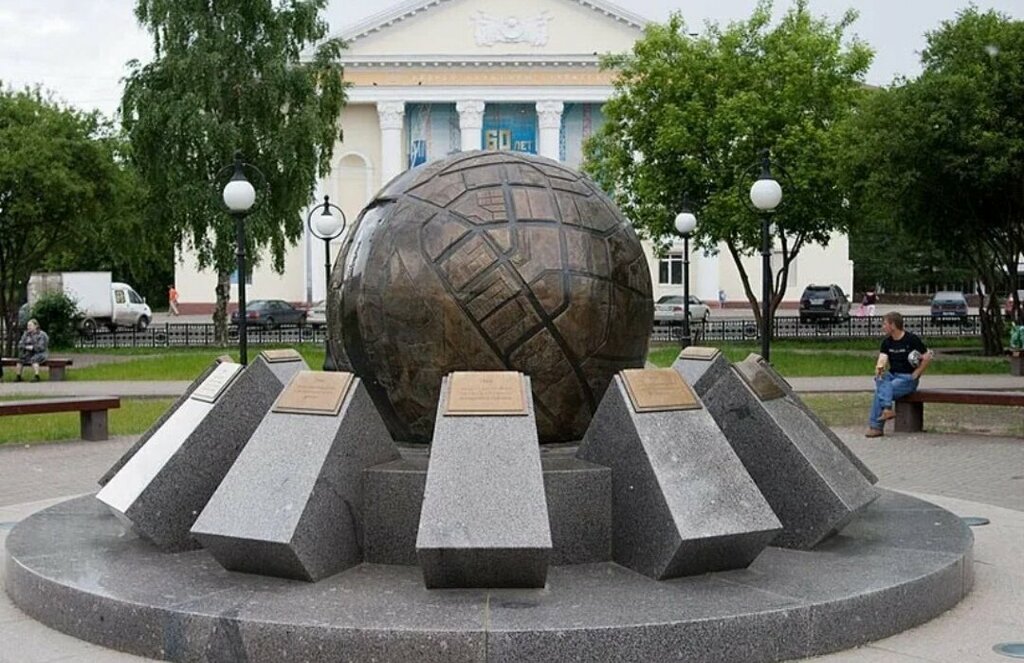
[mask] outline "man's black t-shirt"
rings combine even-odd
[[[915,369],[908,360],[908,356],[911,351],[916,350],[923,355],[928,350],[922,340],[913,333],[904,331],[904,336],[897,341],[887,336],[882,342],[880,352],[888,356],[891,373],[912,373]]]

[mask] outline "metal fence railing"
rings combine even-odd
[[[151,348],[174,347],[216,347],[213,323],[165,323],[151,326],[143,331],[125,328],[114,331],[98,331],[91,335],[80,335],[75,343],[77,348]],[[795,315],[775,318],[773,337],[781,339],[830,339],[877,338],[882,336],[882,316],[854,317],[838,322],[801,323]],[[759,327],[753,319],[736,319],[722,318],[692,324],[691,333],[695,342],[752,341],[759,339]],[[906,328],[923,337],[980,337],[980,322],[977,314],[964,317],[935,321],[929,316],[904,316]],[[274,345],[302,343],[324,343],[328,329],[323,325],[304,325],[271,329],[249,328],[246,336],[250,345]],[[654,326],[651,341],[678,341],[681,336],[681,326]],[[229,343],[237,343],[237,328],[229,325]]]

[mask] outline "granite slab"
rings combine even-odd
[[[766,547],[781,529],[780,523],[711,416],[703,406],[698,409],[638,413],[632,407],[622,378],[617,376],[604,397],[577,453],[578,458],[612,468],[613,558],[618,563],[653,578],[664,579],[746,566]]]
[[[450,376],[443,379],[416,542],[417,555],[427,588],[488,587],[543,587],[553,549],[542,472],[537,429],[529,378],[523,375],[519,386],[528,409],[525,416],[446,416]]]
[[[810,549],[844,526],[877,497],[877,492],[862,473],[832,441],[827,430],[823,429],[779,376],[756,355],[733,367],[723,355],[719,354],[713,361],[704,361],[680,358],[673,366],[680,374],[695,381],[697,392],[783,525],[782,531],[772,545]]]
[[[305,362],[268,363],[259,357],[238,373],[213,403],[198,400],[196,391],[180,405],[97,494],[97,498],[132,526],[134,531],[168,553],[199,547],[189,530],[231,467],[283,387],[295,373],[306,367]]]
[[[399,459],[399,452],[359,378],[354,378],[337,416],[269,412],[196,521],[190,532],[228,570],[316,581],[362,562],[364,498],[362,472],[368,467]]]

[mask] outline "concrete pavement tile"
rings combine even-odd
[[[0,625],[0,641],[3,645],[0,662],[7,663],[47,663],[51,661],[64,660],[88,661],[92,663],[106,663],[110,661],[142,661],[147,659],[131,657],[85,642],[58,632],[30,619]]]
[[[941,663],[941,662],[917,656],[899,653],[879,648],[873,645],[866,645],[858,648],[836,653],[802,660],[811,663]]]

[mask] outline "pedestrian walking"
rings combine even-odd
[[[178,299],[179,295],[174,284],[169,286],[168,296],[169,306],[169,313],[173,316],[179,316]]]

